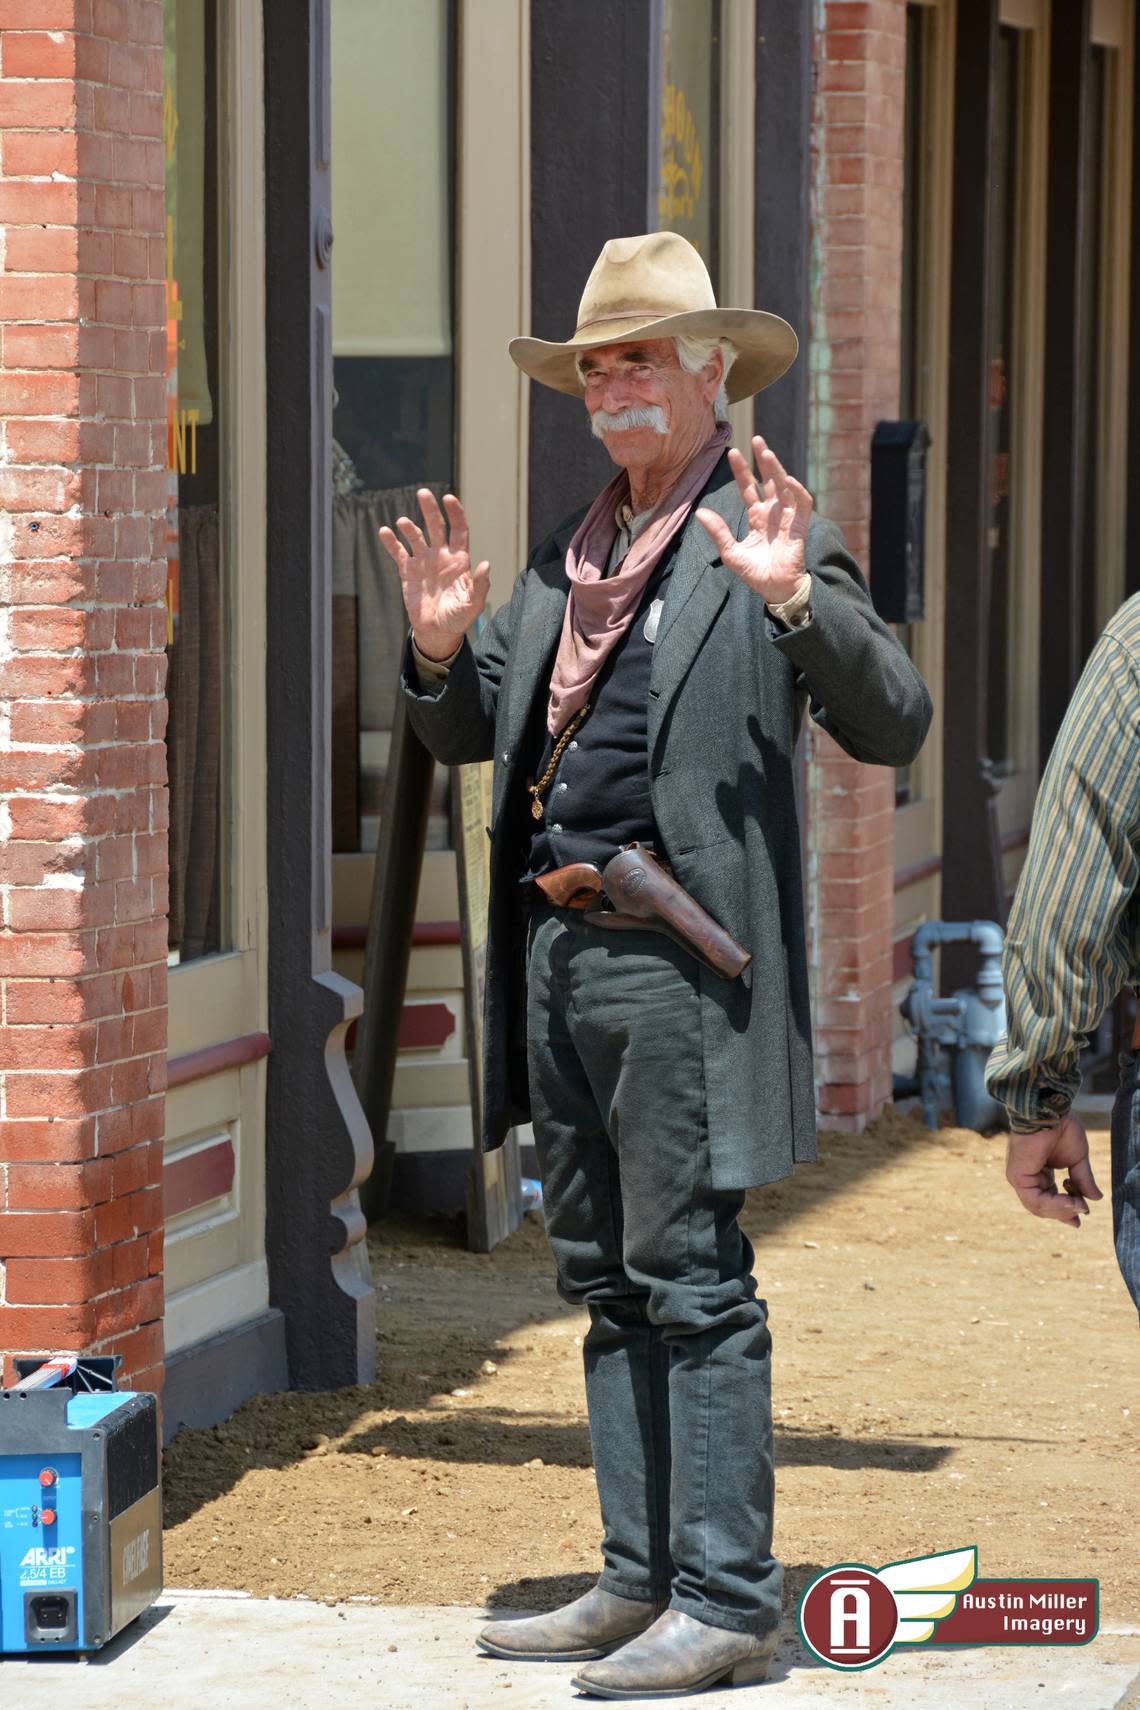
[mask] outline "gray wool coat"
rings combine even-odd
[[[814,1087],[799,834],[793,789],[793,749],[805,706],[846,751],[863,762],[898,767],[915,759],[933,712],[925,684],[894,635],[873,609],[865,583],[836,526],[813,517],[806,551],[813,582],[810,623],[793,631],[772,620],[762,600],[721,563],[709,536],[694,515],[678,537],[655,644],[649,688],[648,755],[652,804],[663,853],[680,882],[753,955],[751,966],[732,983],[700,969],[703,1046],[713,1184],[722,1190],[773,1182],[816,1155]],[[521,750],[539,697],[544,704],[569,588],[563,561],[579,512],[537,547],[511,593],[473,648],[465,642],[440,694],[421,693],[409,650],[402,681],[412,725],[439,762],[456,765],[494,758],[490,913],[486,960],[484,1149],[501,1145],[511,1124],[529,1120],[525,1033],[525,913],[517,884],[529,826]],[[721,459],[700,502],[720,512],[739,538],[747,533],[746,513],[726,459]]]

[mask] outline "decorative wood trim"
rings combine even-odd
[[[1031,811],[1040,772],[1040,650],[1043,606],[1041,589],[1043,448],[1046,372],[1046,253],[1050,163],[1049,114],[1049,20],[1046,12],[1035,13],[1022,25],[1021,64],[1019,91],[1018,176],[1014,266],[1014,298],[1018,355],[1012,380],[1015,391],[1011,454],[1014,480],[1010,503],[1011,561],[1014,577],[1014,629],[1018,642],[1009,665],[1011,726],[1009,749],[1017,769],[1002,776],[997,807],[1001,831],[1023,824]]]
[[[167,1090],[207,1078],[223,1071],[257,1061],[268,1056],[272,1048],[270,1036],[264,1032],[253,1032],[168,1059]]]
[[[480,557],[490,560],[492,609],[507,600],[526,553],[528,380],[505,356],[508,340],[529,331],[530,289],[529,0],[500,0],[490,9],[482,0],[460,0],[457,9],[457,189],[455,209],[456,301],[457,488],[471,515],[473,540]]]
[[[170,967],[166,1148],[176,1155],[207,1122],[241,1134],[231,1206],[224,1226],[190,1227],[165,1248],[164,1283],[170,1301],[187,1288],[199,1289],[196,1323],[206,1336],[228,1323],[225,1290],[213,1291],[210,1281],[235,1266],[264,1266],[265,1184],[265,1071],[256,1064],[266,1051],[231,1058],[232,1041],[268,1038],[268,933],[266,745],[266,507],[267,433],[265,324],[263,73],[262,0],[235,0],[216,8],[218,347],[219,521],[225,663],[220,690],[223,816],[219,828],[223,951]],[[235,1061],[255,1065],[238,1074]]]
[[[1039,662],[1039,768],[1044,766],[1078,677],[1082,660],[1086,599],[1096,597],[1091,577],[1086,591],[1084,523],[1086,486],[1089,476],[1087,434],[1088,377],[1083,360],[1084,324],[1088,310],[1083,275],[1086,244],[1100,235],[1090,233],[1084,171],[1089,139],[1088,85],[1090,0],[1073,0],[1054,9],[1051,26],[1048,110],[1048,160],[1045,345],[1045,390],[1042,422],[1044,467],[1065,475],[1043,482],[1041,494],[1040,598],[1051,620],[1041,626]]]
[[[912,948],[914,933],[910,932],[894,941],[892,956],[892,983],[896,983],[913,976],[913,965]]]
[[[954,137],[954,0],[929,0],[923,22],[923,82],[921,95],[925,122],[921,146],[919,197],[922,223],[918,248],[918,416],[926,422],[932,438],[927,464],[926,518],[926,618],[916,626],[914,658],[927,684],[938,685],[943,673],[947,593],[945,537],[948,424],[949,343]],[[931,824],[928,848],[935,851],[942,847],[944,794],[942,770],[943,710],[938,694],[929,735],[910,772],[915,799],[907,809],[927,808]]]
[[[814,20],[812,0],[756,0],[754,81],[758,94],[755,104],[755,158],[763,167],[754,173],[755,304],[788,320],[801,340],[800,354],[789,372],[754,399],[754,431],[763,433],[777,450],[784,465],[800,480],[811,480],[808,464],[810,282],[811,244],[804,238],[811,230],[811,120]]]
[[[258,958],[256,1009],[242,1020],[266,1025],[268,1002],[266,960],[266,831],[268,804],[263,784],[265,745],[267,377],[265,344],[260,335],[265,323],[265,245],[264,104],[249,92],[259,90],[263,63],[262,6],[253,0],[217,7],[219,38],[219,207],[227,262],[222,275],[224,413],[221,419],[221,476],[220,531],[233,654],[223,680],[223,711],[230,734],[223,751],[232,872],[222,871],[230,947],[255,950]]]
[[[543,338],[566,339],[573,328],[583,285],[605,241],[617,234],[646,231],[649,172],[650,29],[654,10],[647,4],[566,4],[566,0],[533,0],[530,9],[530,250],[531,260],[530,333]],[[528,540],[538,542],[572,511],[593,498],[612,476],[613,466],[603,448],[587,431],[582,400],[536,383],[530,393]],[[486,86],[472,90],[478,119],[489,99]],[[500,9],[484,0],[471,6],[480,20]],[[474,261],[487,245],[487,229],[474,233]],[[489,229],[497,231],[505,216],[496,204]],[[796,243],[802,248],[805,225],[796,225]],[[511,12],[515,0],[501,0],[502,11]],[[583,91],[587,91],[588,119],[583,118]],[[477,430],[490,439],[484,421]]]
[[[414,926],[412,942],[413,947],[456,946],[461,943],[461,930],[459,920],[453,921],[419,922]]]
[[[1117,49],[1125,47],[1129,35],[1132,7],[1124,0],[1092,0],[1090,31],[1092,42],[1096,45]]]
[[[719,234],[719,302],[751,307],[755,290],[754,182],[756,166],[755,131],[756,82],[755,77],[755,0],[720,0],[720,43]],[[754,402],[749,398],[729,407],[735,443],[747,453],[754,428]]]
[[[947,444],[946,509],[946,634],[943,679],[943,758],[946,826],[971,827],[970,835],[944,839],[942,909],[946,918],[1005,917],[994,782],[986,750],[986,687],[988,671],[988,626],[977,617],[989,607],[989,497],[990,491],[989,370],[986,325],[992,259],[988,239],[994,118],[993,88],[997,38],[997,0],[958,0],[955,39],[953,230],[949,332],[950,360],[948,418],[956,427]]]
[[[1140,125],[1134,124],[1131,155],[1131,226],[1130,345],[1128,357],[1128,414],[1127,433],[1130,469],[1140,468]],[[1126,528],[1126,596],[1140,590],[1140,480],[1133,479],[1128,485]],[[1131,106],[1134,114],[1140,99],[1140,51],[1134,50],[1131,83]]]
[[[1137,335],[1131,323],[1134,260],[1130,252],[1136,121],[1134,100],[1135,6],[1119,7],[1120,36],[1115,40],[1098,33],[1099,5],[1093,0],[1093,40],[1109,49],[1106,113],[1106,174],[1102,186],[1102,229],[1095,239],[1101,246],[1101,339],[1098,353],[1101,409],[1100,442],[1105,451],[1096,468],[1098,545],[1096,629],[1099,634],[1128,593],[1127,513],[1137,483],[1129,480],[1129,377]]]
[[[233,1142],[227,1137],[214,1143],[188,1152],[166,1163],[163,1175],[163,1193],[164,1215],[167,1220],[231,1192],[234,1180],[235,1160]]]
[[[1048,0],[1000,0],[999,11],[999,21],[1001,25],[1027,30],[1039,28],[1044,24]]]
[[[461,930],[459,920],[449,921],[428,921],[415,923],[412,935],[412,948],[418,948],[459,945],[461,941]],[[332,950],[365,950],[367,943],[369,928],[367,922],[337,925],[332,928]]]
[[[267,382],[267,742],[263,795],[273,804],[267,827],[269,1019],[274,1048],[267,1065],[266,1120],[275,1142],[266,1152],[266,1251],[272,1300],[285,1314],[290,1380],[298,1387],[318,1389],[370,1381],[375,1372],[375,1296],[369,1278],[357,1184],[372,1166],[372,1138],[344,1058],[344,1036],[363,999],[360,989],[331,970],[331,846],[329,805],[331,556],[331,408],[330,275],[326,263],[331,201],[328,164],[329,0],[276,0],[264,8],[265,204],[265,329]]]
[[[930,878],[941,874],[943,865],[942,856],[933,856],[896,871],[894,882],[894,889],[896,893],[903,891]]]
[[[401,1011],[397,1045],[398,1051],[413,1050],[440,1049],[455,1031],[456,1023],[454,1012],[443,1002],[406,1002]],[[346,1036],[346,1049],[351,1051],[355,1046],[358,1023],[354,1020],[349,1026]]]

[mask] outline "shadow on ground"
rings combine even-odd
[[[252,1468],[284,1468],[316,1454],[387,1455],[460,1462],[523,1465],[537,1457],[572,1468],[591,1464],[586,1425],[490,1407],[454,1404],[453,1396],[475,1382],[489,1359],[505,1369],[514,1354],[500,1343],[532,1323],[547,1325],[574,1314],[555,1293],[552,1262],[540,1218],[535,1215],[490,1255],[467,1250],[463,1218],[393,1214],[369,1230],[370,1261],[378,1292],[378,1378],[372,1383],[319,1394],[294,1392],[255,1397],[223,1424],[201,1430],[183,1429],[167,1448],[164,1479],[167,1526],[177,1525],[229,1490]],[[929,1133],[918,1119],[889,1111],[862,1135],[823,1132],[819,1137],[821,1161],[784,1181],[749,1194],[742,1221],[758,1252],[788,1220],[803,1216],[838,1192],[856,1193],[861,1182],[908,1150],[947,1142]],[[938,1444],[813,1434],[788,1427],[776,1432],[778,1462],[903,1471],[927,1471],[949,1452]],[[415,1313],[417,1292],[427,1299],[418,1336],[407,1332],[408,1313]],[[376,1423],[377,1412],[397,1415]]]
[[[596,1583],[596,1573],[573,1573],[553,1576],[528,1576],[498,1584],[486,1595],[485,1606],[489,1612],[548,1612],[582,1595]],[[831,1564],[801,1562],[785,1565],[783,1603],[785,1632],[794,1633],[799,1603],[808,1585]]]

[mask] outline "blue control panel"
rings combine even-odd
[[[46,1596],[68,1590],[75,1591],[79,1617],[78,1647],[82,1647],[82,1506],[81,1455],[77,1453],[0,1455],[0,1650],[24,1648],[26,1596],[31,1592]],[[78,1396],[69,1406],[68,1425],[83,1428],[71,1415],[78,1402],[121,1403],[121,1396]]]
[[[96,1651],[153,1604],[162,1587],[161,1465],[156,1396],[117,1390],[119,1355],[61,1355],[16,1360],[17,1384],[0,1390],[0,1659],[6,1655]]]

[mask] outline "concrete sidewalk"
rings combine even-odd
[[[75,1703],[85,1710],[323,1710],[352,1701],[373,1710],[551,1710],[604,1703],[573,1693],[571,1666],[506,1664],[475,1653],[472,1636],[486,1615],[474,1609],[352,1605],[335,1607],[295,1600],[255,1600],[240,1594],[166,1592],[153,1610],[91,1661],[54,1657],[0,1661],[0,1705],[39,1710]],[[803,1710],[820,1704],[879,1710],[1140,1710],[1140,1628],[1105,1630],[1090,1646],[927,1650],[892,1656],[872,1670],[846,1676],[811,1663],[794,1637],[783,1642],[768,1684],[707,1693],[698,1702],[708,1710]]]

